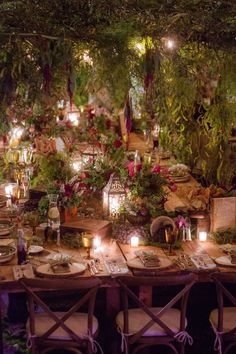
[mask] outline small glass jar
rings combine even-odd
[[[60,212],[58,206],[58,199],[59,195],[57,194],[49,194],[48,197],[49,201],[48,214],[48,225],[52,230],[57,232],[57,244],[59,247],[60,243]]]

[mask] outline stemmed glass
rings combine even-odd
[[[85,259],[89,260],[93,258],[90,253],[93,246],[94,237],[93,235],[88,233],[84,233],[82,236],[82,241],[83,245],[86,249],[87,251],[87,255]]]
[[[29,196],[30,180],[28,175],[26,174],[22,175],[22,176],[21,180],[24,192],[24,197],[26,200]]]
[[[172,226],[166,226],[165,229],[165,235],[166,243],[169,244],[169,255],[173,255],[174,254],[172,250],[172,245],[174,244],[175,240],[175,233]]]

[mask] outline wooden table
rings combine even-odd
[[[224,254],[222,250],[213,242],[205,242],[193,241],[191,242],[186,242],[182,244],[182,250],[176,251],[176,255],[169,257],[162,249],[151,246],[141,246],[137,248],[133,248],[129,245],[104,242],[103,259],[111,259],[129,260],[135,256],[135,250],[151,250],[155,252],[160,256],[167,257],[173,259],[182,252],[183,252],[189,255],[198,253],[207,252],[208,255],[213,258],[218,257]],[[97,274],[102,280],[103,286],[107,288],[106,292],[107,296],[106,301],[107,311],[106,315],[111,322],[120,307],[119,300],[119,293],[116,282],[114,277],[105,270]],[[2,264],[0,270],[0,276],[5,278],[0,281],[0,288],[2,291],[13,292],[20,292],[22,290],[18,282],[14,280],[12,267],[16,264],[16,256],[11,262],[6,265]],[[85,255],[85,249],[72,250],[67,247],[61,247],[60,251],[70,254],[79,261],[83,260]],[[140,297],[145,303],[149,304],[151,300],[152,292],[150,287],[144,287],[140,289]],[[194,270],[198,275],[199,282],[210,282],[210,272],[206,271]],[[217,267],[215,270],[227,272],[228,271],[236,271],[236,268],[227,268]],[[173,265],[164,272],[175,272],[180,271],[177,267]],[[48,247],[48,251],[50,252],[54,250],[58,251],[55,246],[52,245]],[[3,344],[0,339],[0,353],[3,353]],[[82,276],[90,276],[90,273],[87,269]],[[157,271],[156,274],[161,273]],[[134,270],[134,275],[136,274]]]

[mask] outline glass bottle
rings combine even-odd
[[[18,229],[18,236],[17,249],[17,253],[18,265],[24,264],[26,262],[27,254],[27,246],[26,242],[24,238],[24,233],[23,229]]]
[[[58,206],[58,194],[49,194],[48,197],[49,201],[48,216],[48,225],[52,230],[57,232],[57,245],[60,246],[60,212]]]

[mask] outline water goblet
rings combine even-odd
[[[169,255],[173,255],[174,254],[172,250],[172,245],[174,244],[175,240],[175,233],[172,226],[166,226],[165,229],[165,236],[166,242],[169,246]]]
[[[93,235],[88,233],[84,233],[82,236],[82,242],[84,247],[86,248],[87,252],[87,256],[84,258],[89,260],[93,258],[92,256],[91,258],[91,250],[93,246],[94,237]]]

